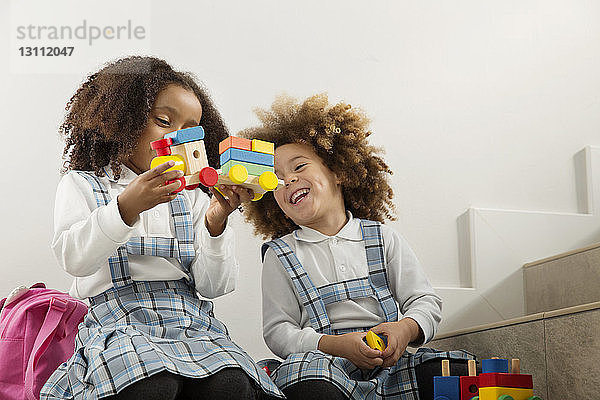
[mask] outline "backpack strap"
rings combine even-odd
[[[63,315],[67,313],[69,302],[55,297],[50,300],[50,306],[41,327],[35,340],[33,348],[28,361],[27,368],[25,372],[25,392],[27,400],[38,400],[33,391],[34,385],[34,371],[41,356],[48,347],[61,320]]]

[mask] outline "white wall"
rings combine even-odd
[[[290,2],[268,1],[237,2],[231,1],[148,2],[142,13],[150,36],[149,50],[131,48],[164,58],[178,68],[194,72],[207,85],[233,133],[256,122],[252,108],[269,106],[275,95],[284,92],[301,98],[326,90],[333,101],[342,99],[362,108],[373,118],[373,142],[387,148],[387,160],[392,167],[399,221],[391,224],[402,232],[413,246],[435,286],[464,287],[458,260],[457,219],[469,206],[577,213],[573,155],[588,144],[600,144],[600,3],[593,1],[419,1],[373,2],[338,0]],[[59,270],[47,245],[51,239],[54,190],[59,177],[61,145],[56,134],[66,102],[86,74],[97,69],[104,58],[80,60],[74,73],[20,73],[13,68],[17,50],[9,39],[12,19],[8,1],[0,4],[0,89],[0,114],[4,132],[4,153],[0,159],[2,194],[1,220],[4,227],[0,241],[3,257],[0,296],[19,284],[41,281],[66,291],[70,279]],[[238,254],[244,259],[238,292],[217,300],[217,314],[227,322],[234,338],[257,358],[269,354],[260,335],[259,239],[251,237],[251,228],[237,223]],[[62,21],[80,22],[83,17],[93,19],[95,3],[110,7],[111,2],[90,2],[88,16],[66,8],[56,10]],[[114,13],[116,20],[135,19],[138,14],[132,11]],[[28,2],[33,11],[42,3]],[[46,15],[47,23],[53,23],[52,14]]]

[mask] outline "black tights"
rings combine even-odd
[[[184,377],[165,371],[136,382],[128,386],[116,395],[107,398],[107,400],[181,400],[203,399],[228,400],[233,399],[254,400],[259,398],[256,390],[247,375],[240,368],[226,368],[206,378],[197,379]]]

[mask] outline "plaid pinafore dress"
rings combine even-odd
[[[472,359],[472,355],[463,351],[440,352],[430,348],[421,348],[415,353],[405,352],[395,366],[386,368],[378,367],[372,370],[361,370],[347,359],[330,355],[317,350],[289,355],[282,363],[274,360],[265,360],[258,363],[262,366],[267,366],[272,371],[271,378],[282,389],[301,381],[318,379],[331,382],[351,399],[390,399],[419,400],[415,368],[419,364],[428,360],[439,359]],[[332,329],[326,306],[332,303],[367,297],[375,297],[379,302],[387,322],[399,320],[398,306],[389,289],[384,256],[384,245],[379,222],[360,220],[369,273],[367,277],[333,283],[317,288],[312,281],[291,248],[282,239],[276,239],[263,245],[263,258],[268,246],[273,250],[290,276],[297,294],[299,303],[307,310],[312,328],[319,333],[333,335],[359,331],[364,332],[370,330],[370,326],[339,330]]]
[[[257,367],[249,355],[233,343],[224,324],[214,317],[212,302],[198,299],[189,270],[195,256],[192,218],[183,195],[179,195],[169,203],[177,238],[145,237],[133,237],[108,259],[114,287],[90,299],[91,308],[79,328],[74,355],[54,372],[41,391],[41,399],[97,399],[115,394],[132,383],[162,371],[194,378],[206,377],[228,367],[241,368],[261,390],[269,394],[283,397],[279,390],[263,370]],[[178,258],[190,277],[179,281],[133,281],[129,273],[128,254]],[[99,207],[109,203],[111,197],[102,182],[92,173],[79,172],[91,185]]]

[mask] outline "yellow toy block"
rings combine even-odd
[[[511,396],[515,400],[527,400],[533,396],[533,389],[514,388],[502,387],[479,387],[479,400],[497,400],[500,396],[505,395]]]
[[[268,142],[256,139],[252,140],[251,150],[257,152],[269,154],[274,154],[274,143],[270,142]]]
[[[384,351],[386,346],[385,345],[384,341],[377,335],[371,331],[368,331],[366,337],[367,344],[373,349],[377,350]]]
[[[183,157],[179,155],[170,155],[168,156],[159,156],[152,159],[150,169],[155,168],[155,167],[171,160],[175,161],[175,165],[167,170],[168,171],[175,170],[179,170],[185,173],[185,162]]]

